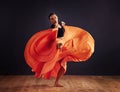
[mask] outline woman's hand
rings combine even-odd
[[[64,37],[61,37],[56,39],[57,44],[57,48],[60,49],[61,49],[64,43]]]
[[[57,28],[52,28],[52,31],[57,31],[59,29]]]
[[[65,26],[65,22],[63,21],[61,21],[62,26]]]

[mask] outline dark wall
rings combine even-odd
[[[0,33],[0,53],[1,51],[0,58],[1,56],[0,65],[0,74],[33,74],[31,71],[30,67],[25,62],[23,54],[25,45],[29,38],[35,33],[41,30],[42,30],[46,29],[50,27],[50,22],[49,24],[48,16],[50,12],[56,12],[59,16],[60,19],[64,21],[69,25],[80,27],[86,30],[91,33],[95,40],[95,52],[91,58],[86,62],[78,63],[68,63],[67,72],[66,74],[85,75],[120,75],[120,18],[120,14],[119,10],[120,10],[119,2],[115,0],[45,0],[23,1],[19,0],[21,1],[5,1],[0,3],[0,26],[1,24]]]

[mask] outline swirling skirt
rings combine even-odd
[[[64,43],[61,49],[58,49],[56,45],[56,37],[57,31],[53,31],[50,29],[45,30],[41,31],[38,32],[33,35],[28,41],[25,47],[24,54],[25,60],[27,64],[31,67],[33,72],[35,72],[35,76],[38,78],[43,78],[48,79],[51,77],[57,77],[57,74],[61,66],[62,67],[64,68],[64,74],[66,71],[66,67],[67,67],[66,63],[69,62],[80,62],[88,60],[90,58],[94,51],[94,40],[92,36],[86,31],[80,28],[72,26],[64,26],[65,31],[64,35],[64,39],[62,39]]]

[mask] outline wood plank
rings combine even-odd
[[[25,75],[27,76],[20,75],[16,75],[12,76],[12,75],[10,76],[0,76],[0,92],[120,92],[120,76],[78,76],[70,75],[66,75],[61,78],[60,83],[64,85],[64,87],[53,87],[53,86],[55,79],[51,78],[50,80],[40,79],[36,78],[32,75]]]

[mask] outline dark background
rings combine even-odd
[[[11,74],[9,75],[20,74],[35,74],[33,73],[32,73],[30,68],[25,62],[23,54],[25,45],[29,38],[35,33],[41,30],[42,30],[46,29],[50,27],[50,22],[49,24],[48,16],[50,12],[56,12],[61,20],[65,21],[68,25],[80,27],[86,30],[91,33],[95,40],[95,51],[91,58],[88,61],[80,63],[68,63],[67,72],[66,74],[83,75],[120,75],[120,5],[119,0],[118,1],[114,0],[38,0],[40,1],[35,0],[31,0],[27,1],[18,0],[16,1],[6,1],[0,2],[0,74],[2,75]]]

